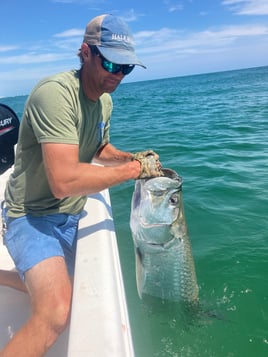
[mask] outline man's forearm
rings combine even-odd
[[[111,144],[109,143],[102,147],[98,152],[94,158],[94,162],[97,163],[102,164],[106,166],[115,166],[120,165],[129,161],[131,161],[133,154],[129,152],[125,152],[117,149]]]

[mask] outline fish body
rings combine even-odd
[[[144,295],[149,295],[168,300],[175,301],[184,301],[190,303],[195,303],[198,299],[198,288],[192,251],[185,218],[182,197],[182,179],[176,172],[170,169],[163,169],[164,176],[145,179],[136,180],[135,187],[132,198],[131,208],[130,225],[135,248],[136,262],[136,276],[138,293],[141,299]]]

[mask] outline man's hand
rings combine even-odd
[[[132,160],[136,160],[140,162],[141,166],[141,170],[140,175],[136,179],[155,177],[163,176],[162,167],[162,166],[159,160],[159,155],[152,150],[146,150],[148,151],[138,152],[132,155]]]

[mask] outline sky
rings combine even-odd
[[[122,17],[128,24],[134,37],[136,52],[140,60],[146,65],[147,69],[136,67],[132,73],[124,78],[124,82],[133,82],[246,68],[264,66],[268,65],[268,0],[138,0],[132,1],[118,0],[0,0],[0,97],[28,95],[35,84],[44,77],[58,72],[80,67],[77,51],[80,47],[86,25],[93,17],[107,13]]]

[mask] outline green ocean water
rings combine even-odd
[[[136,357],[234,357],[268,357],[268,141],[268,66],[250,69],[133,83],[122,84],[113,95],[114,107],[111,131],[111,142],[121,150],[138,151],[151,148],[159,153],[163,166],[176,170],[183,178],[183,197],[187,223],[191,240],[200,294],[200,308],[196,311],[183,311],[180,305],[155,299],[139,300],[136,287],[134,250],[129,224],[131,198],[134,187],[134,181],[110,189],[114,220],[117,235]],[[1,98],[1,102],[10,105],[21,117],[26,96],[21,97]]]

